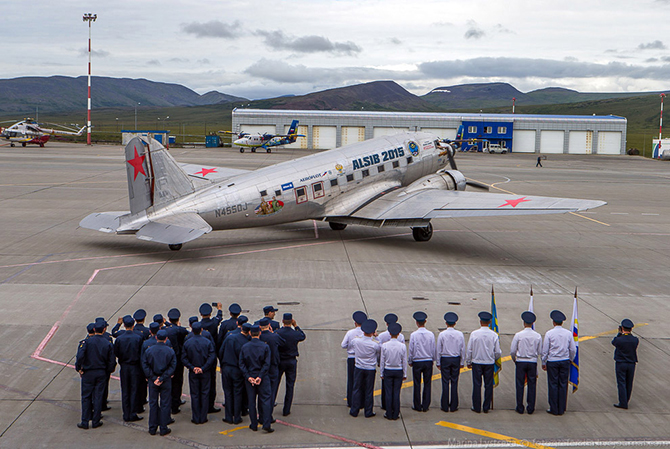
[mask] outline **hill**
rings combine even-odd
[[[382,111],[439,112],[443,109],[434,105],[409,92],[393,81],[376,81],[373,82],[331,89],[300,96],[281,97],[263,100],[257,100],[250,103],[250,108],[265,109],[314,110],[363,110]]]
[[[157,107],[184,106],[195,106],[247,100],[245,99],[213,91],[202,95],[182,85],[156,82],[143,79],[92,77],[92,108],[133,107],[139,105]],[[33,115],[37,107],[42,112],[74,111],[87,107],[87,77],[83,76],[77,78],[60,76],[51,77],[26,77],[0,80],[0,112],[24,115]]]

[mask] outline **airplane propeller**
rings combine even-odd
[[[446,155],[448,159],[450,166],[451,170],[458,170],[454,157],[456,150],[455,145],[457,141],[451,141],[447,139],[442,140],[438,143],[443,143],[447,145],[445,146],[439,145],[444,151],[439,155]],[[477,181],[466,178],[466,185],[476,188],[481,189],[488,191],[489,187],[488,185]]]

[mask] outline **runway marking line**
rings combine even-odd
[[[382,448],[371,444],[365,443],[360,442],[336,435],[320,431],[295,424],[290,423],[277,419],[276,422],[283,425],[318,435],[327,437],[333,439],[351,444],[356,446],[363,447],[369,449],[384,449]]]
[[[477,435],[523,446],[536,449],[553,449],[551,447],[537,444],[526,440],[523,440],[508,436],[471,427],[444,421],[440,421],[435,425],[462,431]]]
[[[229,437],[233,437],[232,433],[238,430],[239,430],[247,428],[249,427],[245,425],[246,426],[241,426],[231,429],[219,432],[219,434],[224,435]]]

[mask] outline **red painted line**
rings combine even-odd
[[[357,446],[364,447],[370,449],[384,449],[379,446],[371,445],[373,444],[364,443],[353,440],[343,437],[312,429],[294,424],[293,424],[277,419],[276,422],[283,425],[294,428],[311,433],[323,436],[351,444]]]

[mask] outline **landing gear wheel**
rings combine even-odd
[[[271,149],[269,148],[267,148],[266,151],[267,153],[271,153]]]
[[[24,141],[22,144],[22,147],[26,147],[26,143]]]
[[[332,230],[337,231],[341,231],[347,228],[347,224],[333,222],[329,222],[329,225]]]
[[[243,148],[241,148],[239,149],[240,153],[244,153],[245,151],[245,149]]]
[[[44,148],[44,143],[40,143],[39,146],[42,148]]]
[[[413,239],[418,242],[425,242],[430,240],[433,234],[433,228],[430,222],[427,227],[416,227],[412,228]]]
[[[182,248],[183,244],[179,243],[181,244],[170,244],[168,245],[170,250],[174,251],[178,251]]]
[[[13,143],[10,144],[11,147],[15,147],[15,144]]]
[[[255,147],[254,149],[253,147],[251,150],[252,153],[255,153],[256,151]]]

